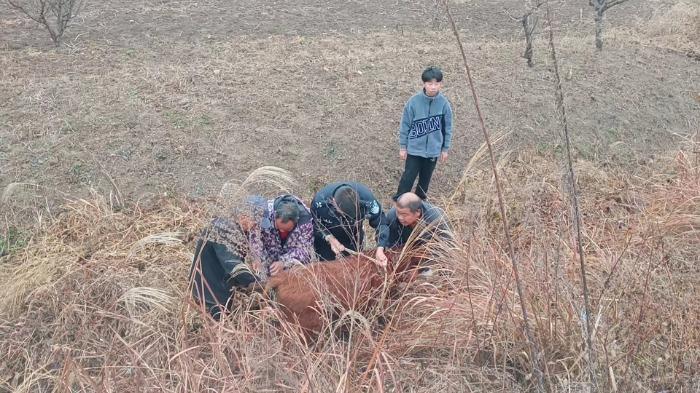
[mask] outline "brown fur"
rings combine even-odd
[[[345,310],[365,311],[375,304],[383,290],[391,290],[397,281],[413,280],[416,272],[410,270],[417,265],[418,258],[404,258],[399,262],[399,252],[387,251],[389,262],[386,270],[376,265],[372,260],[373,252],[352,256],[329,262],[317,262],[277,274],[270,278],[266,286],[266,292],[275,291],[275,297],[287,321],[298,323],[307,335],[319,333],[323,327],[322,305],[332,304],[336,309]]]

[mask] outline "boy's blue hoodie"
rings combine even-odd
[[[440,156],[441,152],[450,150],[452,135],[452,111],[449,101],[440,93],[433,97],[426,96],[425,91],[421,91],[409,99],[405,106],[401,123],[399,140],[401,149],[406,149],[409,155],[431,158]]]

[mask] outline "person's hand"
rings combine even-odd
[[[383,268],[387,266],[388,259],[384,252],[383,246],[376,249],[375,260],[376,258],[375,263],[379,266]]]
[[[273,276],[283,271],[284,269],[284,265],[283,263],[278,261],[279,262],[273,262],[270,266],[270,275]]]
[[[239,224],[241,228],[244,232],[249,232],[254,228],[255,224],[255,223],[252,218],[246,215],[241,215],[239,218]]]
[[[442,153],[441,151],[441,162],[446,162],[448,158],[448,153],[447,151],[443,151]]]
[[[262,265],[263,264],[259,261],[254,261],[252,264],[252,268],[254,272],[259,274],[263,270]]]
[[[407,158],[407,150],[405,149],[400,149],[399,155],[401,160],[404,160],[404,162]]]
[[[335,237],[331,236],[328,237],[328,242],[333,252],[337,255],[341,254],[346,249]]]

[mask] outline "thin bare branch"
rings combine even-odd
[[[577,248],[580,264],[580,271],[583,290],[584,306],[585,315],[584,320],[586,328],[586,340],[588,355],[588,365],[589,377],[593,392],[597,392],[597,382],[595,377],[594,366],[595,362],[592,344],[591,314],[590,310],[589,295],[586,274],[586,268],[582,243],[582,223],[579,204],[574,170],[572,161],[571,146],[564,96],[559,70],[552,26],[551,6],[547,2],[546,12],[546,16],[549,29],[549,42],[554,69],[555,77],[555,98],[557,110],[563,131],[563,135],[566,148],[566,157],[567,163],[570,197],[574,212],[574,225],[576,233]]]
[[[497,164],[491,143],[490,138],[479,103],[479,97],[476,91],[475,86],[463,46],[453,18],[450,11],[448,1],[444,1],[445,9],[462,57],[468,84],[470,88],[481,127],[489,153],[491,166],[494,177],[505,238],[515,280],[521,308],[523,315],[523,327],[526,338],[530,347],[530,358],[532,365],[532,370],[536,377],[538,392],[545,392],[545,386],[544,377],[540,367],[541,353],[532,333],[525,301],[524,288],[519,273],[518,267],[512,242],[508,220],[501,188],[501,182],[498,175]]]
[[[629,0],[613,0],[611,1],[607,1],[605,5],[604,10],[607,10],[615,6],[619,5],[628,1]]]

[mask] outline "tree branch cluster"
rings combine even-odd
[[[45,27],[55,45],[59,46],[65,31],[70,25],[71,21],[76,17],[82,8],[85,0],[7,0],[9,5],[13,8],[21,12],[34,21]]]

